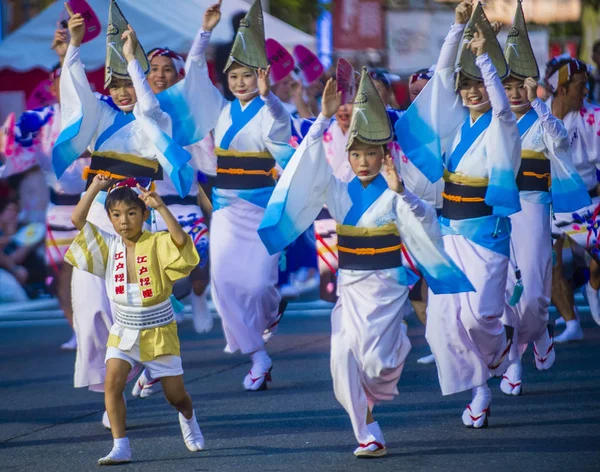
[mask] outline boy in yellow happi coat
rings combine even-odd
[[[160,378],[166,398],[179,412],[179,420],[186,447],[193,452],[204,449],[204,440],[195,416],[191,399],[184,386],[179,342],[170,295],[175,281],[188,275],[200,261],[191,238],[182,228],[156,192],[145,189],[151,183],[130,178],[116,183],[108,191],[105,207],[117,236],[104,231],[86,220],[90,207],[99,192],[107,189],[111,182],[106,176],[97,175],[73,212],[72,221],[80,232],[64,257],[67,262],[77,268],[105,279],[108,296],[115,304],[114,321],[107,344],[105,390],[105,401],[115,445],[109,455],[97,461],[101,466],[132,461],[132,456],[125,430],[126,409],[123,394],[129,372],[141,364],[150,371],[153,378]],[[154,209],[165,221],[168,232],[150,233],[141,229],[149,215],[147,207]]]

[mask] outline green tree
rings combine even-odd
[[[317,0],[270,0],[269,5],[270,13],[276,17],[307,33],[311,34],[315,34],[315,22],[318,17],[321,7]]]

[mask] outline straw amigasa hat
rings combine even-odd
[[[128,22],[118,6],[115,0],[110,0],[106,44],[105,81],[105,88],[109,87],[112,78],[129,79],[129,75],[127,71],[127,62],[123,54],[124,41],[121,39],[121,35],[128,29]],[[145,74],[149,72],[150,66],[146,54],[139,42],[135,52],[135,56]]]
[[[263,12],[260,0],[255,0],[244,18],[240,21],[240,25],[231,50],[228,61],[224,69],[224,73],[229,69],[234,62],[246,67],[254,69],[266,69],[268,65],[266,51]]]
[[[375,145],[383,145],[387,144],[393,140],[393,131],[385,105],[370,76],[366,67],[363,67],[361,77],[353,107],[351,122],[349,130],[349,139],[345,150],[349,151],[355,139],[366,144]]]
[[[486,40],[486,51],[497,71],[499,78],[502,80],[508,76],[509,70],[503,52],[492,27],[484,12],[482,4],[478,3],[464,31],[462,44],[458,56],[456,66],[456,70],[472,80],[484,81],[482,75],[476,64],[476,57],[471,50],[467,47],[467,43],[474,38],[474,33],[478,31],[477,26],[480,27]],[[457,88],[460,75],[457,72],[456,81]]]
[[[521,0],[518,0],[517,7],[514,19],[513,25],[509,32],[504,52],[510,71],[510,75],[520,80],[524,80],[530,77],[538,81],[540,76],[538,65],[529,38],[523,11]]]

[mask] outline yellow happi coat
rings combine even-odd
[[[192,240],[189,236],[184,247],[178,248],[168,232],[152,233],[144,231],[135,246],[136,266],[136,279],[141,295],[143,307],[150,307],[167,301],[171,295],[173,283],[177,280],[186,277],[199,264],[199,257]],[[105,279],[107,293],[110,299],[118,305],[127,305],[127,279],[126,248],[121,237],[105,232],[88,221],[74,241],[65,256],[65,261],[74,267]],[[180,350],[176,322],[164,326],[139,330],[139,337],[141,362],[150,361],[162,355],[180,355]],[[111,333],[107,342],[108,347],[119,347],[121,338]]]

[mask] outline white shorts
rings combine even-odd
[[[124,351],[116,347],[107,347],[105,362],[109,359],[120,359],[129,363],[133,369],[140,364],[144,366],[149,372],[151,377],[155,379],[163,377],[176,376],[183,375],[181,356],[169,355],[160,356],[151,361],[141,362],[140,359],[139,345],[137,341],[130,351]]]

